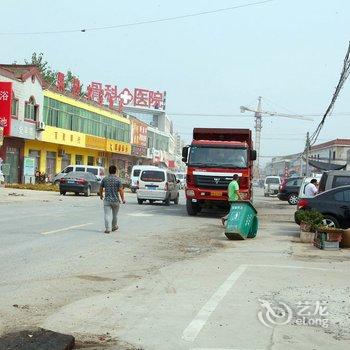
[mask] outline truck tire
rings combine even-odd
[[[187,199],[186,203],[186,207],[188,215],[193,216],[197,215],[198,211],[198,207],[197,204],[192,202],[191,200]]]

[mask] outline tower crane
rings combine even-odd
[[[261,134],[262,126],[262,119],[263,115],[268,116],[266,117],[272,116],[289,118],[294,119],[304,120],[311,121],[314,119],[300,115],[295,115],[270,111],[264,111],[261,106],[262,102],[262,98],[260,95],[258,98],[258,104],[256,109],[252,109],[248,107],[242,106],[240,107],[241,113],[247,112],[253,112],[255,115],[255,148],[257,152],[257,159],[255,163],[255,176],[259,177],[260,149]]]

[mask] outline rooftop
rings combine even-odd
[[[350,146],[350,139],[336,139],[329,141],[315,145],[311,147],[311,150],[315,150],[325,148],[332,146]]]

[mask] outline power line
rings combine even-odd
[[[78,29],[66,30],[48,31],[26,32],[0,32],[0,35],[36,35],[53,34],[76,33],[84,33],[90,31],[95,31],[115,29],[143,25],[158,23],[163,22],[175,21],[180,19],[184,19],[194,17],[212,14],[222,12],[230,11],[241,8],[259,5],[272,2],[277,0],[264,0],[240,5],[223,8],[215,9],[216,10],[203,11],[190,14],[169,17],[161,18],[150,20],[140,21],[122,24],[110,25],[111,26],[90,27]]]
[[[224,114],[216,113],[218,114],[196,113],[166,113],[170,116],[189,117],[189,116],[198,117],[219,117],[240,118],[255,118],[255,116],[253,115],[232,114]],[[314,117],[322,116],[325,114],[321,113],[300,113],[300,115]],[[350,112],[340,112],[332,114],[334,116],[350,116]],[[272,117],[268,115],[267,115],[267,117]]]
[[[349,42],[347,51],[344,60],[342,69],[339,80],[332,97],[331,101],[326,110],[321,121],[314,132],[311,136],[309,140],[307,140],[307,143],[306,148],[307,148],[315,143],[324,125],[327,116],[331,114],[333,110],[336,101],[342,88],[348,77],[350,73],[350,42]]]

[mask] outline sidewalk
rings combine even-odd
[[[0,204],[5,203],[18,202],[35,201],[39,201],[53,199],[59,197],[59,192],[44,191],[26,190],[20,189],[6,188],[2,186],[0,188]]]

